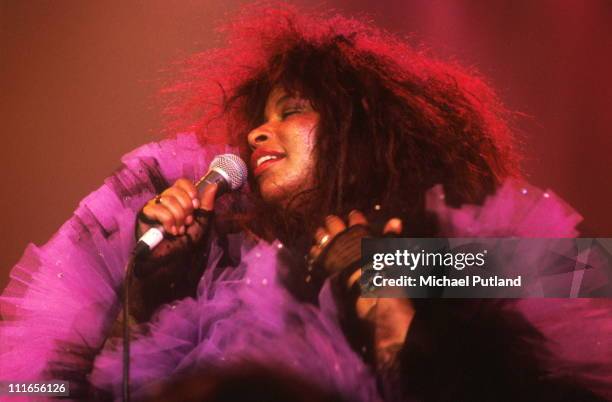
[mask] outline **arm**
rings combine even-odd
[[[166,234],[164,240],[148,255],[136,260],[134,270],[135,275],[130,289],[131,297],[131,316],[138,322],[148,321],[153,313],[160,305],[189,296],[195,296],[197,285],[205,267],[210,249],[209,236],[211,230],[216,186],[209,186],[199,198],[193,183],[185,179],[179,179],[175,184],[147,202],[138,215],[136,227],[136,238],[140,238],[151,226],[158,225],[163,226]]]
[[[366,360],[376,368],[385,400],[486,401],[494,400],[503,401],[528,400],[551,401],[598,401],[602,399],[592,393],[575,372],[558,370],[568,363],[556,361],[548,349],[546,339],[515,307],[515,302],[510,300],[453,300],[429,299],[362,298],[358,281],[362,271],[358,268],[361,238],[369,235],[365,220],[350,217],[348,230],[338,217],[326,220],[326,227],[317,233],[318,245],[311,250],[311,255],[320,267],[331,274],[330,280],[338,309],[339,319],[348,340],[356,351],[361,352]],[[391,231],[388,224],[383,233],[400,233],[401,226]],[[326,233],[331,240],[324,241]]]
[[[359,280],[361,272],[358,266],[361,250],[361,239],[371,235],[366,218],[360,212],[354,211],[348,215],[348,229],[340,218],[333,216],[326,218],[325,227],[319,228],[315,236],[317,243],[311,250],[310,255],[322,269],[331,274],[332,288],[340,309],[340,320],[347,338],[355,350],[364,353],[367,360],[381,370],[391,365],[404,342],[414,315],[414,308],[409,298],[360,298]],[[402,222],[398,219],[390,219],[383,229],[383,235],[396,235],[402,232]]]

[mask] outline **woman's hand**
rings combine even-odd
[[[173,185],[146,203],[138,215],[137,224],[137,238],[154,226],[162,226],[166,235],[164,239],[153,251],[150,257],[154,259],[173,255],[176,251],[183,250],[190,244],[197,243],[205,232],[209,221],[208,217],[214,208],[215,196],[217,189],[217,185],[211,185],[206,187],[200,197],[195,186],[190,180],[180,178]]]
[[[392,364],[405,339],[414,315],[414,308],[409,298],[367,298],[359,297],[355,300],[348,301],[355,317],[370,326],[376,364],[378,368],[384,368]],[[338,260],[347,260],[354,261],[356,258],[331,258],[327,255],[330,251],[336,254],[341,254],[348,248],[353,248],[352,255],[356,247],[355,242],[363,237],[364,232],[353,237],[349,242],[342,244],[340,248],[329,250],[329,246],[335,237],[349,234],[350,228],[360,226],[368,227],[368,222],[364,215],[358,211],[352,211],[348,217],[348,226],[339,216],[331,215],[326,218],[324,226],[318,228],[315,234],[315,245],[311,248],[309,256],[312,261],[326,260],[322,265],[332,274],[336,274],[342,264],[338,264]],[[402,221],[396,217],[386,221],[383,231],[383,235],[393,234],[398,235],[402,232]],[[347,291],[358,281],[361,275],[361,270],[357,269],[350,275],[336,275],[336,280],[340,278],[347,282],[338,284]],[[354,331],[358,329],[359,325],[349,325],[349,331]],[[359,334],[346,334],[349,338]],[[342,301],[340,305],[346,305],[346,301]],[[351,265],[344,269],[350,269]]]
[[[339,217],[335,215],[330,215],[326,217],[324,226],[318,228],[315,233],[315,244],[310,250],[309,255],[310,261],[316,261],[331,242],[339,233],[343,232],[348,228],[354,227],[358,225],[365,227],[369,226],[367,219],[360,211],[354,210],[348,214],[348,225]],[[398,218],[392,218],[386,222],[383,231],[383,235],[394,234],[399,235],[402,230],[402,221]],[[352,281],[349,286],[353,283]]]

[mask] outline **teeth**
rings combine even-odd
[[[257,159],[257,167],[258,167],[263,163],[269,160],[276,159],[279,157],[271,155],[265,155],[267,156],[263,156]]]

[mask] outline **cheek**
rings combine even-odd
[[[293,137],[291,147],[293,152],[290,152],[291,164],[291,171],[287,172],[293,181],[298,180],[302,182],[302,187],[306,187],[312,184],[313,175],[315,164],[315,155],[314,151],[316,139],[316,127],[312,124],[302,124],[293,131],[296,135]]]
[[[311,160],[313,159],[313,154],[315,146],[317,133],[317,126],[318,118],[306,116],[303,118],[295,121],[294,125],[290,128],[289,132],[293,134],[289,140],[292,142],[291,147],[295,156],[299,157],[302,161]]]
[[[315,161],[314,152],[316,141],[316,128],[318,120],[318,114],[313,116],[301,116],[290,121],[283,129],[278,131],[278,137],[279,145],[287,152],[287,159],[279,165],[280,169],[263,176],[259,183],[261,194],[266,201],[282,203],[301,191],[308,189],[313,185]]]

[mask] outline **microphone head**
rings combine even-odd
[[[228,179],[228,183],[232,191],[238,189],[246,182],[248,174],[247,166],[241,158],[233,154],[223,154],[215,157],[210,164],[209,169],[217,171]]]

